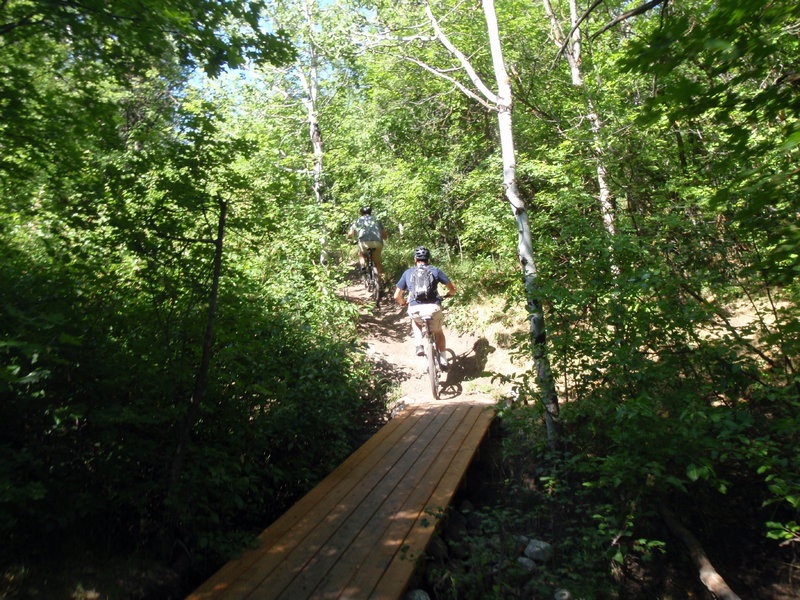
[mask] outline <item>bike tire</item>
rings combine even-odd
[[[439,369],[438,358],[435,345],[430,339],[428,342],[427,354],[428,358],[428,372],[433,398],[437,400],[439,399]]]
[[[379,304],[381,297],[381,291],[380,280],[377,274],[377,270],[373,267],[371,279],[371,288],[370,293],[372,298],[377,305]]]

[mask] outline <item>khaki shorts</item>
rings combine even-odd
[[[442,310],[439,304],[434,303],[430,304],[419,304],[409,307],[408,314],[412,321],[421,331],[424,330],[424,321],[420,318],[426,316],[431,316],[430,324],[432,332],[437,332],[442,330],[443,316]]]
[[[366,255],[367,249],[372,248],[373,250],[372,255],[374,259],[380,259],[381,253],[383,246],[383,241],[362,241],[358,240],[358,248],[360,253]]]

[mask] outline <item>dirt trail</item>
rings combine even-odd
[[[367,353],[382,374],[400,389],[399,395],[394,403],[394,412],[406,406],[436,402],[462,402],[494,404],[501,395],[508,392],[508,386],[492,379],[494,373],[508,373],[512,368],[507,352],[493,345],[488,338],[479,335],[459,334],[447,325],[446,315],[444,327],[447,340],[448,358],[451,365],[438,401],[433,400],[425,370],[425,357],[416,357],[410,322],[406,315],[406,309],[398,306],[391,297],[384,297],[377,308],[370,302],[362,284],[354,282],[342,290],[344,297],[358,305],[361,316],[359,326],[367,347]]]

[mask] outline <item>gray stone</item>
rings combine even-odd
[[[554,593],[553,600],[573,600],[573,597],[569,590],[562,588],[557,588]]]
[[[429,594],[425,591],[421,589],[416,589],[408,592],[405,597],[405,600],[431,600]]]
[[[548,562],[553,556],[554,551],[552,545],[543,541],[533,539],[535,540],[530,540],[524,551],[525,556],[533,560],[540,562]]]
[[[517,557],[517,562],[524,567],[529,571],[533,571],[536,567],[536,562],[529,558],[524,556]]]
[[[514,534],[514,539],[521,544],[523,548],[527,547],[531,540],[532,539],[527,536],[517,533]]]
[[[532,538],[519,534],[513,534],[512,538],[514,542],[514,547],[518,553],[522,554],[530,542]]]

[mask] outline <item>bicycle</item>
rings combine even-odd
[[[439,391],[440,385],[444,371],[442,370],[440,361],[441,357],[441,353],[436,344],[434,333],[430,325],[431,319],[430,315],[416,317],[424,322],[424,341],[425,353],[427,360],[427,370],[433,398],[438,400],[440,397]]]
[[[379,304],[381,296],[381,287],[380,280],[377,269],[374,264],[372,256],[374,248],[367,248],[365,254],[365,268],[362,272],[362,279],[366,289],[371,299],[375,302],[376,306]]]

